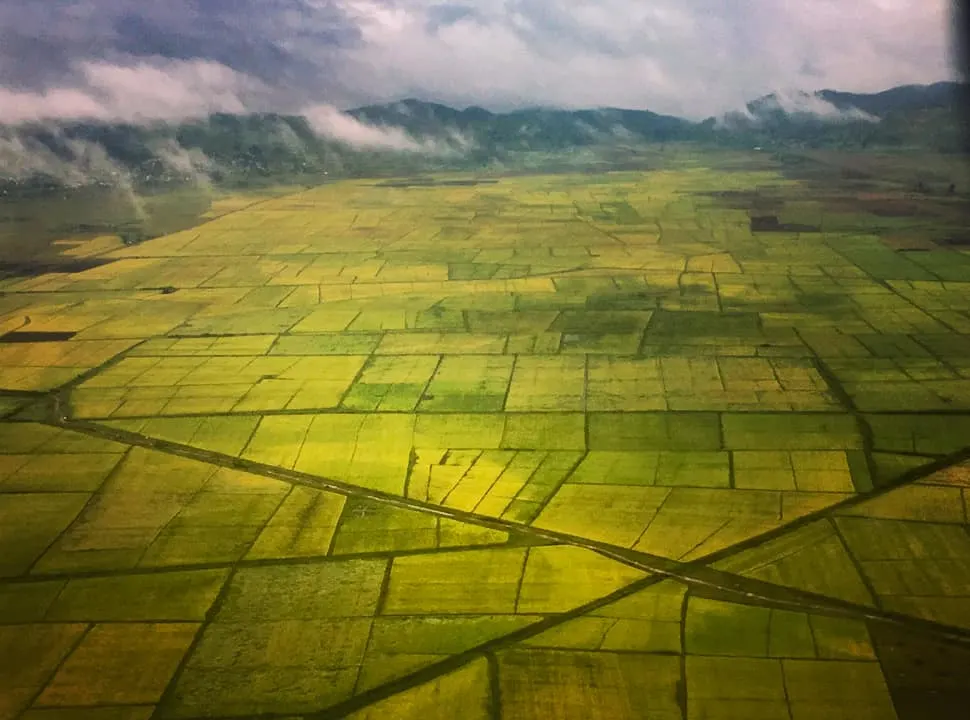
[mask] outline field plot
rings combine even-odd
[[[940,679],[916,688],[909,671],[946,653],[964,659],[970,637],[970,254],[926,240],[920,253],[900,250],[881,231],[891,219],[830,211],[799,184],[763,168],[729,171],[697,162],[652,172],[504,178],[481,186],[341,183],[264,202],[131,248],[106,245],[93,268],[0,280],[0,647],[31,654],[31,673],[0,664],[1,718],[102,709],[120,717],[916,717]]]

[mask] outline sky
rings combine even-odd
[[[949,49],[949,2],[939,0],[161,0],[0,0],[0,122],[12,123],[52,118],[80,118],[127,121],[184,119],[219,111],[326,112],[411,97],[462,107],[477,105],[498,111],[527,106],[636,108],[697,119],[737,109],[749,100],[774,91],[833,89],[871,93],[897,85],[953,79]]]

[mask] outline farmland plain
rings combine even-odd
[[[128,247],[107,236],[70,246],[93,262],[83,270],[10,276],[0,282],[0,647],[16,661],[0,675],[0,717],[234,717],[729,718],[890,718],[959,717],[965,691],[949,672],[970,655],[970,254],[959,232],[961,197],[915,195],[893,179],[819,190],[819,178],[800,178],[752,153],[680,154],[655,171],[343,182],[225,208],[202,224]]]

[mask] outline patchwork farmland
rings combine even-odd
[[[98,261],[86,269],[0,280],[0,646],[32,654],[29,669],[0,673],[0,717],[62,717],[86,707],[93,717],[555,717],[656,718],[796,717],[912,718],[927,702],[906,683],[916,662],[967,663],[970,623],[970,256],[962,246],[922,238],[924,217],[873,212],[815,197],[809,185],[752,163],[721,166],[688,156],[659,171],[588,174],[337,183],[245,205],[194,227],[128,247],[109,237],[76,247]]]

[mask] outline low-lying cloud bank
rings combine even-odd
[[[112,157],[104,145],[98,142],[69,136],[57,125],[49,123],[30,127],[29,131],[19,128],[0,128],[0,178],[18,180],[40,177],[55,181],[68,187],[85,185],[98,182],[117,185],[132,181],[133,170]],[[183,181],[193,181],[197,184],[210,185],[210,173],[218,165],[197,149],[185,148],[170,137],[149,142],[143,151],[150,156],[151,171],[156,174],[168,173]]]
[[[15,178],[24,178],[40,175],[56,179],[68,185],[77,185],[100,179],[107,181],[122,170],[109,158],[103,147],[98,144],[59,138],[52,134],[60,146],[60,152],[55,152],[49,145],[24,134],[8,130],[0,134],[0,175]]]
[[[818,94],[801,91],[777,91],[764,99],[760,105],[761,109],[778,112],[782,112],[787,115],[810,115],[822,120],[839,121],[847,121],[860,120],[870,122],[879,122],[879,118],[855,107],[840,108],[825,99]]]
[[[156,58],[129,65],[85,61],[77,65],[77,74],[85,81],[76,87],[56,87],[41,91],[18,90],[0,87],[0,124],[9,126],[66,121],[140,124],[172,123],[205,118],[215,113],[239,114],[282,111],[305,117],[319,136],[359,149],[439,154],[452,153],[467,146],[467,140],[457,131],[444,138],[417,137],[398,127],[377,125],[360,121],[330,104],[316,103],[301,108],[277,105],[283,99],[261,81],[215,62],[204,60],[177,61]],[[17,154],[8,138],[6,153],[0,157],[14,157],[27,149],[20,147]],[[42,153],[33,162],[46,167],[53,161]],[[0,161],[0,170],[12,167],[12,163]]]
[[[138,123],[157,121],[175,121],[204,116],[217,112],[244,113],[268,92],[259,82],[218,63],[204,60],[175,61],[158,58],[131,65],[114,64],[105,62],[82,62],[77,64],[76,69],[83,82],[74,87],[56,87],[40,91],[20,90],[0,87],[0,123],[11,124],[56,120],[71,120]]]
[[[322,136],[358,149],[373,150],[386,150],[415,153],[440,154],[449,154],[468,148],[468,142],[458,130],[450,129],[446,137],[420,137],[411,134],[401,127],[373,124],[362,121],[330,105],[316,105],[304,109],[299,114],[306,118],[313,130]]]
[[[789,89],[776,91],[733,111],[723,114],[716,119],[718,127],[729,128],[741,125],[756,127],[775,121],[780,117],[808,119],[826,123],[860,122],[878,124],[881,118],[852,105],[840,107],[826,99],[822,94]]]
[[[305,117],[317,135],[357,149],[436,154],[456,154],[472,148],[473,140],[456,128],[437,128],[434,137],[409,132],[402,127],[365,122],[327,103],[280,107],[281,97],[261,81],[216,62],[205,60],[176,61],[155,58],[130,65],[95,62],[78,63],[76,71],[85,81],[77,87],[57,87],[41,91],[20,90],[0,87],[0,126],[65,121],[141,124],[172,123],[205,118],[214,113],[243,114],[253,112],[281,111]],[[761,101],[760,109],[812,116],[827,120],[878,120],[872,116],[855,108],[839,108],[815,94],[797,90],[776,92]],[[758,120],[745,106],[724,115]],[[44,163],[48,159],[40,158],[35,162]],[[620,137],[625,129],[618,127]]]

